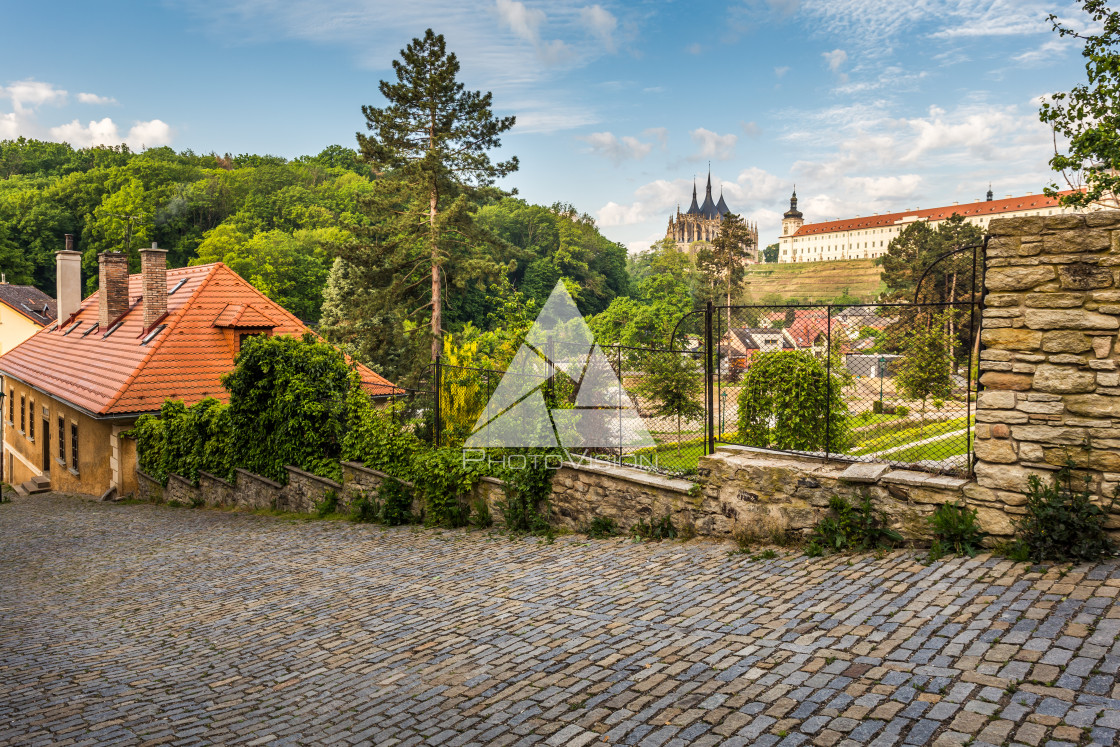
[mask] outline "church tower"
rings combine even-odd
[[[695,178],[690,206],[683,214],[678,206],[676,214],[670,217],[667,228],[666,237],[676,242],[681,251],[695,252],[697,242],[710,243],[718,236],[723,215],[731,212],[724,198],[721,190],[718,202],[714,199],[710,169],[709,168],[704,201],[699,205]],[[747,222],[746,226],[750,237],[748,241],[751,249],[751,261],[757,261],[758,247],[758,238],[757,223]]]
[[[796,193],[796,188],[794,188],[790,202],[790,209],[783,215],[782,228],[782,238],[786,238],[790,237],[798,231],[804,224],[803,214],[797,208],[798,199]]]

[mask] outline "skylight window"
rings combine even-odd
[[[164,330],[167,325],[163,324],[159,325],[145,336],[141,342],[142,347],[143,346],[148,344],[158,336],[160,332]]]
[[[188,281],[184,278],[179,281],[168,293],[169,296],[174,294],[178,290]]]

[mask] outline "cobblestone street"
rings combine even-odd
[[[642,544],[565,535],[551,545],[481,533],[379,527],[144,505],[107,505],[42,495],[0,507],[0,744],[316,743],[437,744],[845,745],[942,744],[1115,744],[1120,726],[1120,565],[1035,568],[988,556],[923,565],[914,552],[812,559],[796,555],[753,561],[714,542]]]

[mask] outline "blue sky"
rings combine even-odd
[[[176,0],[129,2],[10,3],[0,33],[0,139],[23,135],[83,144],[126,141],[135,147],[168,144],[201,152],[270,153],[293,157],[337,143],[353,146],[362,104],[381,104],[377,85],[401,47],[429,26],[444,34],[463,64],[462,80],[471,88],[492,90],[498,113],[518,115],[518,127],[505,137],[501,157],[518,154],[523,168],[503,183],[535,203],[565,201],[596,217],[604,234],[637,250],[661,236],[678,201],[687,206],[694,174],[702,186],[708,167],[731,208],[759,224],[762,244],[774,242],[795,181],[806,219],[813,221],[981,199],[990,181],[997,195],[1037,192],[1047,183],[1051,136],[1037,119],[1038,97],[1069,88],[1085,77],[1078,46],[1049,31],[1048,11],[1081,25],[1074,3],[1064,0],[745,0],[724,2],[472,0]]]

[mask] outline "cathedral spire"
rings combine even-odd
[[[691,215],[697,214],[701,211],[697,201],[697,195],[696,180],[694,176],[694,184],[691,204],[686,214]]]

